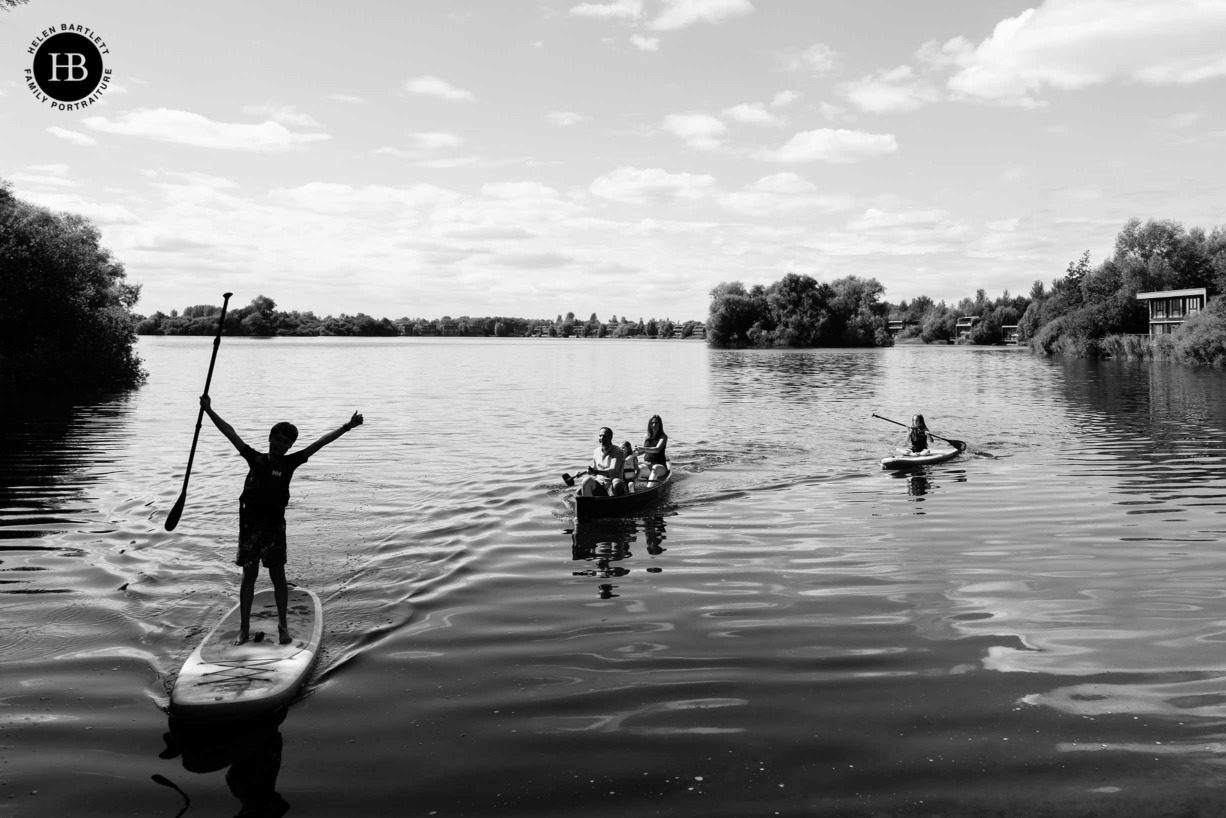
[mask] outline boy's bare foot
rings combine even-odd
[[[279,638],[279,644],[288,644],[293,641],[286,626],[278,626]]]
[[[249,637],[247,629],[240,629],[237,636],[232,641],[232,645],[241,645],[247,642]]]

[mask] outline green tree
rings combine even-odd
[[[707,322],[707,339],[710,344],[717,347],[730,346],[744,346],[750,342],[749,331],[763,315],[762,306],[745,289],[740,281],[721,283],[711,290],[711,300]]]
[[[135,322],[132,310],[139,298],[140,286],[126,283],[124,266],[100,245],[100,232],[83,216],[54,212],[16,199],[8,183],[0,180],[0,289],[5,295],[0,301],[0,392],[23,388],[133,388],[147,378],[135,351]]]

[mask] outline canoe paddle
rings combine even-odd
[[[587,473],[585,469],[584,471],[580,472],[573,476],[567,473],[562,473],[562,479],[566,486],[571,487],[575,486],[575,481],[577,477],[583,476]]]
[[[204,406],[200,406],[199,412],[188,460],[181,493],[166,519],[165,524],[165,530],[172,531],[176,528],[185,506],[188,485],[204,412]],[[229,299],[233,294],[229,292],[223,294],[224,299],[205,383],[203,396],[207,396],[221,339]]]
[[[925,430],[930,436],[944,441],[950,444],[960,451],[965,451],[967,447],[966,443],[959,440],[946,438],[935,434],[929,431]],[[906,428],[910,428],[909,424],[902,423],[873,413],[872,417],[886,421]]]

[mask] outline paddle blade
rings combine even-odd
[[[176,528],[178,524],[185,506],[186,496],[186,489],[179,496],[167,517],[164,526],[166,531],[172,531]]]
[[[963,441],[952,439],[946,439],[946,443],[947,442],[954,446],[960,452],[964,452],[967,448],[967,444]]]
[[[574,477],[567,473],[563,473],[562,476],[563,481],[568,487],[572,487],[575,485],[575,481]]]

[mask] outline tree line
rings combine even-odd
[[[850,276],[825,284],[803,274],[789,273],[775,283],[747,288],[740,282],[724,282],[712,289],[706,339],[714,346],[801,347],[836,346],[886,346],[910,339],[930,343],[997,344],[1006,339],[1006,328],[1016,327],[1019,338],[1037,353],[1085,356],[1128,355],[1207,363],[1226,363],[1226,339],[1226,227],[1186,229],[1176,221],[1131,219],[1118,234],[1113,255],[1094,267],[1087,251],[1048,285],[1035,280],[1028,296],[1004,294],[992,300],[983,290],[952,304],[922,296],[895,304],[882,300],[884,289],[876,279]],[[1148,307],[1136,298],[1137,293],[1205,287],[1209,299],[1205,311],[1185,322],[1172,336],[1148,340]]]
[[[588,320],[577,319],[573,312],[552,320],[501,316],[489,317],[462,317],[377,319],[365,314],[318,317],[312,312],[280,311],[272,298],[260,294],[247,305],[227,311],[222,334],[261,337],[286,336],[340,336],[385,337],[389,336],[572,337],[625,338],[631,337],[673,338],[676,328],[681,327],[681,337],[688,337],[699,323],[691,320],[677,325],[670,319],[631,319],[614,315],[607,321],[600,321],[594,312]],[[214,335],[217,330],[218,305],[194,305],[167,314],[159,311],[148,317],[136,316],[135,332],[140,335]]]
[[[224,331],[232,335],[379,336],[428,335],[639,337],[666,338],[705,333],[709,343],[721,346],[879,346],[910,339],[920,342],[998,343],[1007,327],[1016,326],[1023,342],[1039,353],[1090,356],[1133,356],[1226,366],[1226,227],[1186,229],[1176,221],[1132,219],[1119,231],[1111,257],[1094,266],[1087,251],[1049,284],[1035,280],[1028,296],[987,297],[983,290],[952,305],[923,296],[893,304],[883,300],[884,288],[876,279],[851,276],[826,283],[792,272],[773,284],[745,288],[741,282],[723,282],[712,290],[707,324],[612,316],[602,322],[594,312],[584,321],[571,312],[549,320],[506,316],[379,319],[364,314],[317,317],[313,312],[281,311],[264,294],[227,313]],[[16,199],[7,180],[0,181],[0,397],[31,389],[50,391],[134,388],[147,378],[135,350],[136,334],[212,335],[220,306],[200,305],[147,317],[133,313],[141,287],[127,282],[124,266],[102,246],[100,231],[82,215],[56,212]],[[1209,297],[1205,309],[1189,318],[1171,335],[1147,337],[1148,308],[1135,297],[1141,292],[1204,287]]]

